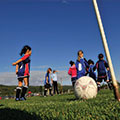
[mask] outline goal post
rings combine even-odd
[[[96,0],[93,0],[93,4],[95,11],[97,19],[97,21],[98,23],[101,36],[104,49],[108,63],[110,71],[113,84],[114,90],[115,100],[116,98],[119,102],[120,100],[119,87],[117,82],[116,79],[113,67],[111,58],[108,46],[105,34],[102,22],[98,7],[97,2]]]

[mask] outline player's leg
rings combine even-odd
[[[18,87],[16,89],[16,101],[20,100],[20,94],[21,92],[23,79],[19,78],[18,81]]]
[[[46,97],[47,89],[47,85],[44,85],[44,97]]]
[[[73,89],[75,85],[75,84],[74,80],[72,83]]]
[[[114,89],[113,88],[113,84],[111,79],[107,80],[109,81],[106,81],[110,90]]]
[[[49,93],[52,97],[52,87],[49,83]]]
[[[29,83],[29,77],[25,77],[24,80],[24,85],[22,89],[21,98],[21,100],[26,100],[25,95],[27,91]]]
[[[55,81],[53,81],[53,94],[55,94]]]
[[[59,94],[58,89],[58,85],[56,80],[56,88],[57,94]]]
[[[75,83],[77,79],[78,78],[74,77],[72,78],[71,79],[73,88],[74,90]]]
[[[112,81],[109,81],[108,84],[109,89],[112,90],[113,88],[113,86]]]
[[[53,90],[55,91],[54,94],[56,94],[57,89],[56,82],[55,80],[54,85],[55,89]]]
[[[100,88],[100,87],[102,80],[103,79],[98,77],[97,83],[98,89],[99,92]]]

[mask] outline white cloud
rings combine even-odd
[[[7,85],[17,85],[18,83],[18,81],[14,72],[3,72],[5,73],[0,73],[0,84]],[[44,83],[45,76],[46,72],[42,71],[31,71],[30,81],[30,85],[37,86],[43,85]],[[59,71],[58,76],[58,82],[64,84],[62,85],[71,84],[71,79],[69,75],[68,76],[67,71]]]

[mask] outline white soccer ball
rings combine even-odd
[[[88,99],[96,97],[97,93],[97,85],[95,81],[90,77],[86,76],[82,77],[77,80],[76,81],[74,88],[75,95],[77,98]]]

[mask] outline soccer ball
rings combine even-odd
[[[96,97],[97,93],[97,85],[95,81],[90,77],[86,76],[79,78],[76,82],[74,88],[75,95],[77,98],[88,99]]]

